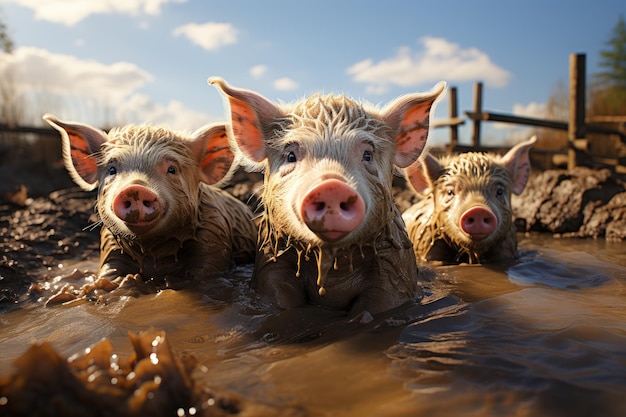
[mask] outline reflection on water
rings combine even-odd
[[[107,336],[122,354],[132,351],[126,335],[152,327],[166,331],[174,351],[193,354],[202,366],[195,376],[210,388],[234,392],[250,401],[302,410],[302,415],[433,416],[513,416],[626,416],[623,394],[626,384],[626,244],[594,240],[556,240],[548,236],[534,235],[520,240],[522,255],[517,263],[498,266],[453,266],[422,268],[427,295],[421,304],[402,307],[366,325],[351,321],[342,313],[313,307],[272,313],[246,286],[252,268],[240,267],[222,278],[182,290],[167,290],[152,294],[111,296],[106,304],[81,303],[77,305],[46,307],[36,304],[0,315],[0,375],[11,372],[11,361],[35,341],[49,340],[63,356],[72,356]],[[84,272],[76,274],[68,267],[58,270],[64,281],[86,278],[98,267],[95,261],[73,266]]]

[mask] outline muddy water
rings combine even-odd
[[[542,235],[520,236],[521,258],[517,263],[495,267],[477,266],[451,266],[422,268],[427,293],[421,305],[408,305],[366,324],[349,321],[342,313],[312,308],[272,313],[245,285],[252,268],[243,266],[217,280],[194,287],[148,294],[112,294],[104,305],[87,302],[47,307],[37,302],[0,315],[0,376],[11,372],[11,361],[35,341],[49,340],[63,356],[71,356],[107,337],[121,354],[132,352],[126,333],[152,327],[166,331],[175,352],[194,354],[201,364],[193,376],[212,389],[234,392],[252,402],[293,410],[293,415],[350,416],[596,416],[626,416],[626,243],[612,243],[601,240],[561,240]],[[60,266],[49,286],[90,281],[97,266],[96,260]]]

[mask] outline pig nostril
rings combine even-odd
[[[144,200],[143,203],[144,206],[148,208],[150,208],[151,207],[153,202],[152,201]]]
[[[318,202],[314,204],[314,206],[316,211],[320,211],[324,210],[325,206],[326,206],[324,202]]]
[[[343,202],[339,204],[339,206],[341,210],[346,211],[350,209],[349,205],[347,203]]]
[[[129,209],[131,206],[131,202],[127,200],[123,202],[123,205],[125,209]]]

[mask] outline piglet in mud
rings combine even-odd
[[[43,118],[61,133],[64,163],[74,181],[87,192],[98,187],[97,212],[102,223],[101,233],[99,278],[110,281],[139,273],[145,282],[151,281],[160,286],[169,284],[172,279],[202,278],[223,272],[236,262],[251,262],[256,252],[257,231],[252,219],[252,211],[244,204],[227,193],[211,185],[227,179],[235,156],[230,148],[225,124],[213,124],[199,130],[189,137],[162,127],[146,125],[115,128],[108,133],[82,123],[60,121],[48,113]]]
[[[427,140],[431,107],[446,85],[440,82],[431,92],[399,97],[381,110],[354,101],[344,95],[315,95],[290,105],[277,105],[256,93],[231,87],[218,77],[208,80],[223,92],[229,107],[235,145],[252,165],[265,172],[262,200],[264,211],[260,223],[258,249],[252,286],[282,309],[311,304],[350,311],[355,314],[382,312],[419,297],[414,253],[403,222],[391,193],[391,184],[395,166],[406,167],[418,158]]]
[[[532,138],[515,146],[502,156],[472,152],[437,159],[429,154],[409,166],[406,171],[410,184],[424,198],[402,214],[414,246],[416,257],[421,261],[441,261],[447,263],[478,263],[511,260],[517,256],[516,228],[512,220],[511,193],[518,195],[524,190],[530,174],[529,151],[537,138]]]

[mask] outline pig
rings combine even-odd
[[[355,316],[367,313],[371,316],[419,298],[418,272],[411,242],[391,192],[391,184],[396,167],[406,167],[418,158],[428,138],[430,109],[445,88],[445,83],[439,83],[429,93],[402,95],[382,109],[356,101],[344,95],[316,94],[295,103],[279,105],[252,91],[231,87],[222,78],[213,77],[209,80],[224,96],[232,131],[231,139],[250,168],[264,170],[264,183],[261,198],[263,210],[259,223],[258,249],[251,285],[265,298],[281,309],[289,309],[312,304],[332,309],[349,311]]]
[[[191,135],[175,132],[165,127],[146,125],[130,125],[113,129],[108,133],[86,124],[62,121],[49,113],[42,118],[61,133],[64,164],[74,182],[87,192],[98,188],[96,210],[101,222],[99,278],[117,282],[121,278],[137,275],[146,282],[151,282],[158,286],[218,275],[237,263],[251,263],[255,257],[257,232],[252,211],[247,205],[215,186],[229,177],[235,156],[230,147],[225,124],[216,123],[200,129]]]
[[[418,261],[439,261],[445,263],[474,263],[497,262],[514,259],[517,254],[516,228],[512,220],[511,193],[518,195],[525,189],[530,173],[529,151],[536,140],[535,136],[513,147],[503,156],[485,153],[473,152],[443,157],[439,160],[428,153],[405,169],[411,187],[424,198],[405,211],[402,216],[406,224]]]

